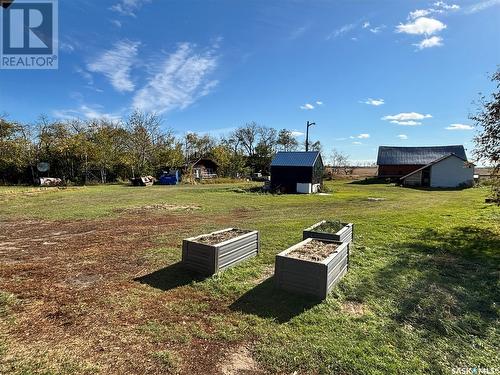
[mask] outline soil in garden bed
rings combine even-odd
[[[319,240],[313,240],[300,247],[288,253],[288,256],[294,258],[312,261],[321,261],[325,259],[330,255],[337,249],[339,245],[335,243],[321,241]]]
[[[343,228],[345,226],[339,221],[328,221],[313,229],[312,231],[330,233],[334,234]]]
[[[214,245],[237,237],[250,232],[249,230],[244,230],[235,228],[224,232],[206,235],[198,238],[194,241],[196,242],[209,245]]]

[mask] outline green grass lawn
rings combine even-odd
[[[186,352],[190,344],[202,342],[229,348],[247,345],[260,370],[271,373],[378,374],[450,374],[455,367],[500,368],[498,320],[499,316],[500,208],[483,203],[488,191],[481,188],[456,191],[432,191],[407,189],[390,185],[363,185],[345,182],[328,183],[332,195],[273,195],[247,192],[251,184],[135,188],[117,185],[61,189],[41,189],[0,187],[0,221],[96,221],[135,215],[134,209],[155,204],[190,205],[198,208],[188,212],[143,211],[146,216],[170,215],[181,220],[193,218],[178,231],[153,234],[153,245],[133,252],[142,258],[148,273],[138,279],[126,276],[127,288],[101,298],[109,304],[109,314],[119,308],[139,314],[145,299],[163,301],[182,292],[185,297],[160,307],[174,315],[183,314],[187,318],[181,323],[168,318],[147,318],[131,327],[136,335],[156,349],[149,354],[154,363],[169,372],[189,373],[187,362],[197,361],[197,357]],[[351,252],[350,270],[324,302],[275,290],[271,276],[276,254],[300,240],[303,229],[323,219],[336,219],[355,223],[355,243]],[[261,255],[207,280],[195,278],[176,264],[180,259],[180,243],[182,238],[230,226],[258,229],[261,233]],[[14,373],[65,373],[110,372],[95,358],[71,356],[72,366],[45,358],[27,358],[30,344],[23,344],[22,350],[9,344],[15,334],[11,332],[23,313],[23,302],[16,303],[16,295],[0,272],[0,318],[4,332],[0,334],[0,374],[4,368]],[[108,327],[118,335],[124,327]],[[3,263],[6,252],[0,252],[0,267]]]

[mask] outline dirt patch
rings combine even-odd
[[[94,220],[50,221],[30,220],[0,221],[0,290],[15,296],[17,302],[9,310],[9,319],[0,319],[0,330],[5,336],[5,355],[15,360],[0,364],[0,373],[14,372],[13,368],[27,362],[37,366],[32,372],[48,369],[61,373],[69,360],[76,368],[91,362],[95,369],[89,373],[113,374],[140,373],[164,374],[161,361],[154,360],[152,353],[168,350],[180,358],[180,374],[199,374],[216,373],[223,354],[229,343],[210,336],[185,342],[159,339],[143,333],[140,328],[145,322],[157,321],[164,325],[196,324],[211,332],[210,314],[198,313],[196,309],[182,309],[183,306],[206,306],[205,311],[230,314],[229,307],[193,288],[186,276],[175,268],[169,269],[180,257],[180,242],[186,233],[194,233],[200,221],[207,219],[194,211],[192,215],[180,215],[173,212],[157,215],[147,209],[139,219],[134,215],[125,213],[118,217]],[[165,269],[165,282],[160,289],[134,281],[139,272],[148,274],[157,271],[159,261]],[[148,251],[160,247],[172,250],[172,254],[160,259],[150,258]],[[213,217],[222,223],[223,217]],[[223,225],[228,226],[229,217]]]
[[[376,202],[385,201],[386,199],[387,198],[374,197],[370,197],[366,199],[369,201],[373,201]]]
[[[339,245],[334,243],[326,242],[318,240],[313,240],[292,251],[288,255],[289,257],[306,260],[313,261],[321,261],[325,259],[330,255],[337,249]]]
[[[355,316],[361,316],[365,314],[366,310],[365,311],[365,306],[361,303],[354,301],[347,301],[342,304],[341,309],[344,313]]]
[[[211,245],[215,245],[228,240],[233,239],[242,235],[250,232],[249,230],[245,230],[233,228],[233,229],[218,233],[214,233],[202,236],[195,239],[195,242],[205,244]]]
[[[224,375],[248,374],[252,374],[263,373],[259,369],[255,361],[252,356],[251,352],[247,346],[241,346],[237,348],[226,354],[225,361],[221,364],[220,368],[220,372]]]

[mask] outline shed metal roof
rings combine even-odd
[[[380,146],[378,152],[377,165],[426,165],[444,156],[453,154],[465,160],[467,160],[464,147],[461,145],[452,145],[450,146],[438,146],[416,147],[404,147]]]
[[[312,167],[315,163],[320,154],[318,151],[310,151],[306,152],[278,152],[272,161],[271,166],[282,166],[305,167]]]

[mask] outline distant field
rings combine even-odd
[[[440,191],[415,190],[387,185],[364,185],[339,181],[327,184],[332,195],[268,195],[248,192],[252,184],[133,187],[115,185],[60,189],[54,188],[0,187],[0,374],[152,374],[169,373],[192,374],[268,374],[449,374],[457,367],[499,368],[498,347],[500,236],[500,208],[484,203],[486,188]],[[356,223],[350,271],[324,302],[275,290],[273,276],[274,255],[300,240],[302,229],[326,217]],[[179,267],[181,239],[230,226],[260,230],[263,250],[259,256],[214,277],[203,279]]]

